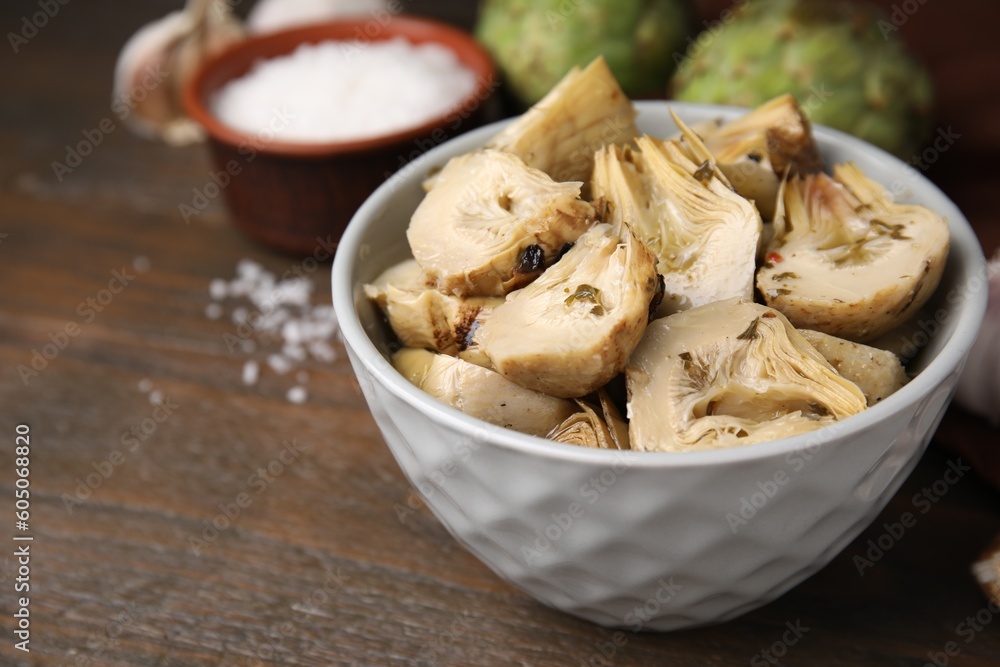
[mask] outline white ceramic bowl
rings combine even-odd
[[[387,359],[391,341],[378,313],[363,295],[362,285],[407,254],[405,228],[423,193],[419,184],[431,168],[483,144],[504,126],[498,123],[468,133],[424,155],[381,186],[357,212],[342,239],[333,267],[333,300],[351,362],[371,410],[396,460],[428,505],[456,539],[504,579],[545,604],[604,625],[640,629],[669,630],[728,620],[774,599],[824,566],[874,519],[918,461],[951,398],[960,371],[985,310],[984,258],[970,226],[952,202],[927,180],[893,156],[842,133],[817,126],[815,133],[827,163],[853,160],[869,175],[902,194],[900,198],[928,205],[949,219],[953,242],[944,279],[930,307],[937,333],[913,340],[924,345],[915,365],[920,374],[896,394],[858,415],[813,433],[743,448],[687,453],[620,452],[582,448],[520,434],[473,419],[419,391],[395,371]],[[676,132],[663,102],[639,102],[639,129],[659,137]],[[673,102],[672,107],[688,122],[739,116],[743,110]]]

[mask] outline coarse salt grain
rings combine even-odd
[[[280,374],[284,374],[291,370],[293,364],[287,358],[279,354],[272,354],[267,357],[268,365],[276,372]]]
[[[212,320],[216,320],[220,318],[223,314],[223,310],[221,305],[213,302],[206,305],[205,309],[205,313],[206,317]]]
[[[307,398],[307,390],[301,386],[294,386],[287,391],[286,397],[289,402],[297,404],[303,404]]]
[[[256,384],[259,374],[259,366],[257,362],[249,359],[243,366],[242,377],[243,383],[248,386]]]
[[[249,73],[222,86],[212,101],[213,112],[225,123],[247,133],[272,135],[286,141],[311,142],[353,140],[388,134],[418,126],[455,108],[476,89],[474,73],[461,64],[450,49],[434,43],[415,45],[398,38],[359,45],[356,41],[332,41],[301,45],[292,54],[257,62]]]
[[[141,378],[138,383],[138,389],[143,393],[148,393],[152,390],[153,386],[152,381],[147,378]]]
[[[217,278],[210,281],[209,290],[210,296],[215,300],[220,300],[226,297],[228,289],[227,288],[227,283],[222,279]]]
[[[133,258],[132,263],[133,268],[136,272],[141,273],[148,272],[151,268],[151,262],[148,257],[139,255]]]

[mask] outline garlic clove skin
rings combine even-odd
[[[246,27],[249,34],[263,34],[333,19],[369,15],[375,18],[383,13],[391,11],[387,0],[257,0],[247,17]]]
[[[1000,251],[988,264],[987,271],[989,295],[986,313],[977,338],[968,355],[965,366],[959,381],[955,399],[956,403],[967,410],[986,418],[995,426],[1000,427]]]
[[[190,0],[185,8],[145,25],[128,40],[119,55],[115,69],[112,107],[130,130],[145,138],[162,140],[173,145],[186,145],[203,139],[203,129],[184,114],[181,96],[182,89],[201,61],[244,37],[244,31],[225,0]]]

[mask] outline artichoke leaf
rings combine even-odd
[[[504,301],[498,297],[465,297],[447,294],[426,286],[426,279],[416,260],[410,259],[391,267],[365,287],[366,295],[378,305],[385,314],[394,332],[404,346],[431,349],[454,356],[470,346],[472,330],[480,317],[484,317],[494,307]]]
[[[541,170],[557,181],[583,181],[590,177],[594,152],[608,144],[626,144],[639,135],[634,121],[637,113],[601,56],[582,70],[575,67],[542,99],[490,141],[486,147],[518,155],[527,165]]]
[[[803,329],[798,332],[837,370],[840,375],[858,385],[865,397],[869,407],[881,401],[905,385],[909,379],[899,358],[892,352],[835,337],[816,331]]]
[[[727,123],[699,126],[701,138],[738,194],[754,201],[765,221],[774,219],[780,181],[787,176],[817,173],[822,169],[821,157],[812,135],[810,122],[792,95],[784,95],[763,104],[742,117]]]
[[[623,419],[605,391],[600,390],[597,397],[600,404],[600,412],[587,401],[575,399],[580,410],[572,415],[547,435],[548,439],[560,442],[592,448],[625,450],[629,449],[627,422]]]

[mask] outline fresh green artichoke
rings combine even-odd
[[[525,105],[535,104],[574,66],[585,66],[598,56],[603,55],[622,88],[631,97],[661,94],[675,66],[675,54],[683,53],[690,30],[693,14],[690,0],[483,0],[475,34],[492,54],[503,72],[513,95]]]
[[[905,52],[901,44],[892,37],[896,27],[876,9],[864,4],[834,0],[749,0],[723,17],[716,31],[708,30],[692,43],[672,82],[672,94],[676,99],[753,107],[787,92],[795,96],[812,121],[841,129],[907,159],[917,151],[929,131],[933,92],[929,74]]]

